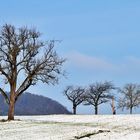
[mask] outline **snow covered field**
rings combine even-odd
[[[117,116],[109,115],[97,115],[99,116],[91,115],[47,115],[45,116],[16,116],[16,119],[20,119],[20,121],[2,122],[0,122],[0,140],[79,140],[77,139],[84,140],[140,140],[140,115],[115,115]],[[0,119],[4,119],[7,117],[0,117]]]

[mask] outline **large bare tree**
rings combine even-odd
[[[112,97],[112,95],[110,93],[111,90],[115,88],[114,87],[112,83],[110,82],[106,82],[102,83],[100,82],[96,82],[96,83],[89,85],[89,87],[86,92],[86,99],[84,104],[87,105],[93,105],[95,110],[95,113],[97,116],[98,112],[98,106],[101,104],[108,102]]]
[[[81,87],[67,86],[65,90],[64,89],[64,94],[67,98],[67,99],[71,101],[73,105],[73,114],[77,114],[76,113],[77,106],[81,104],[84,100],[84,92],[85,92],[84,88]]]
[[[131,84],[126,84],[123,88],[119,90],[120,92],[122,97],[120,97],[118,104],[118,108],[121,108],[123,111],[124,109],[125,108],[130,110],[130,114],[132,114],[133,108],[138,107],[140,104],[140,85],[129,83]]]
[[[0,77],[5,79],[5,84],[8,84],[10,88],[10,98],[7,94],[4,90],[0,86],[0,91],[9,105],[8,120],[14,120],[14,112],[15,104],[18,99],[19,96],[32,85],[34,85],[39,81],[49,84],[49,83],[54,84],[58,82],[58,75],[63,73],[61,69],[62,64],[65,60],[61,58],[59,58],[57,54],[54,50],[54,41],[50,41],[46,42],[40,40],[40,33],[34,29],[28,29],[27,27],[23,27],[19,28],[18,29],[11,25],[5,24],[5,25],[1,27],[0,34]],[[18,80],[20,84],[21,83],[22,84],[18,85]]]

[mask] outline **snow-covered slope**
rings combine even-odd
[[[78,140],[76,139],[85,140],[140,140],[140,115],[114,115],[116,116],[110,115],[96,115],[98,116],[92,115],[48,115],[44,116],[17,116],[16,119],[20,119],[22,121],[0,122],[0,140]],[[0,118],[4,118],[6,117],[2,117]]]

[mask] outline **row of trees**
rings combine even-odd
[[[12,25],[5,24],[1,27],[0,32],[0,80],[3,80],[5,85],[9,87],[10,95],[3,89],[2,84],[0,84],[0,92],[3,96],[9,106],[8,115],[8,120],[14,120],[14,113],[16,102],[23,93],[31,86],[36,85],[38,81],[48,84],[54,84],[58,82],[59,76],[64,74],[63,69],[62,71],[62,66],[65,61],[65,59],[59,57],[54,48],[54,40],[50,41],[41,41],[41,33],[33,29],[29,29],[26,27],[17,28]],[[95,108],[95,114],[97,114],[99,105],[106,102],[113,97],[110,93],[113,90],[115,90],[115,88],[111,82],[106,82],[102,83],[97,83],[90,85],[88,89],[85,89],[81,87],[68,86],[65,90],[64,93],[71,102],[72,100],[73,106],[74,114],[76,114],[76,108],[79,104],[83,103],[86,105],[93,105]],[[132,114],[132,108],[138,106],[140,101],[140,93],[139,86],[131,84],[124,89],[120,90],[124,95],[125,98],[121,98],[119,106],[122,108],[126,107],[129,108]]]
[[[123,110],[125,108],[130,110],[130,114],[132,114],[132,112],[133,108],[138,107],[140,104],[140,85],[129,83],[131,84],[127,84],[122,88],[115,87],[112,83],[113,82],[109,82],[105,81],[107,82],[97,82],[88,86],[88,88],[77,87],[73,86],[67,86],[64,91],[64,95],[68,98],[67,99],[71,101],[73,106],[73,114],[76,114],[76,110],[77,106],[81,104],[86,105],[90,105],[94,106],[95,112],[95,114],[98,114],[98,108],[100,104],[106,103],[111,100],[112,101],[111,105],[113,114],[116,114],[116,108],[115,110],[114,99],[117,103],[117,108],[121,108]],[[120,93],[120,96],[115,94],[115,90],[117,91],[116,93]]]

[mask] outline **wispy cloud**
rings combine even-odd
[[[91,56],[83,54],[76,52],[71,52],[73,53],[69,53],[67,56],[69,62],[76,67],[84,69],[88,69],[89,71],[89,69],[94,70],[110,70],[108,69],[112,70],[115,69],[115,66],[111,63],[105,59],[104,58],[96,57]]]
[[[108,59],[100,57],[91,56],[77,52],[72,52],[68,54],[67,55],[69,65],[72,65],[74,69],[75,68],[77,68],[88,71],[87,70],[103,72],[107,72],[108,74],[111,73],[109,72],[123,75],[121,74],[131,74],[135,73],[136,74],[139,70],[140,72],[140,58],[135,57],[133,56],[129,56],[122,58],[122,60],[116,63],[115,61]]]

